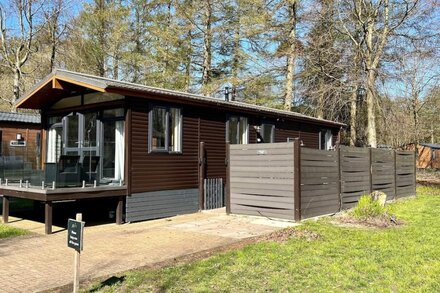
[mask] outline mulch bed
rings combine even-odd
[[[263,236],[262,240],[268,241],[283,242],[293,238],[302,239],[309,241],[320,239],[321,237],[322,236],[317,233],[306,229],[305,230],[292,228],[285,228],[287,229],[280,230],[272,233],[265,236]]]
[[[397,219],[393,216],[388,215],[384,215],[379,217],[369,218],[358,219],[353,217],[348,214],[343,214],[336,217],[332,220],[332,223],[339,226],[349,227],[366,228],[378,228],[380,229],[396,227],[403,225],[405,223],[401,220]]]

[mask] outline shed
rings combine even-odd
[[[418,157],[417,158],[417,168],[424,169],[429,168],[436,169],[440,168],[440,144],[434,143],[420,143],[417,148]]]

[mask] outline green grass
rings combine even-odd
[[[419,187],[417,198],[399,201],[391,206],[392,213],[405,222],[403,226],[386,229],[349,228],[332,225],[328,218],[307,222],[298,228],[314,231],[322,236],[316,240],[311,240],[294,238],[285,242],[260,242],[235,251],[216,255],[207,259],[157,270],[145,270],[126,273],[104,283],[95,284],[89,291],[110,292],[144,292],[155,291],[188,292],[287,292],[351,292],[440,292],[440,189],[429,187]]]
[[[18,236],[27,234],[28,232],[25,230],[12,227],[4,224],[0,224],[0,239]]]
[[[0,222],[0,239],[18,236],[27,234],[29,232],[27,230],[12,227],[8,225],[2,224]],[[30,200],[18,199],[13,199],[10,203],[10,210],[27,210],[32,209],[33,205],[32,201]],[[0,199],[0,211],[2,208],[2,202]]]

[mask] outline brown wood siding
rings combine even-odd
[[[180,104],[173,104],[167,103],[167,105],[174,105],[182,109],[183,121],[183,154],[148,153],[148,110],[149,100],[138,98],[127,98],[130,102],[132,111],[131,126],[132,130],[130,144],[132,150],[130,167],[131,179],[131,192],[136,193],[163,190],[198,188],[198,161],[199,143],[204,141],[206,162],[205,171],[205,178],[221,178],[226,179],[226,122],[228,115],[235,115],[247,117],[249,124],[249,143],[256,143],[257,137],[255,127],[261,125],[262,121],[275,124],[275,142],[286,142],[288,137],[294,138],[299,136],[307,147],[314,148],[319,148],[319,127],[314,125],[303,125],[295,121],[278,121],[274,118],[260,117],[247,114],[231,113],[210,108],[204,108]],[[159,101],[159,97],[152,97],[151,102]]]
[[[203,114],[200,115],[200,141],[205,142],[205,156],[206,160],[205,171],[205,178],[226,178],[226,167],[225,163],[226,151],[226,116],[223,114],[217,114],[211,113],[211,115]]]
[[[154,153],[148,153],[148,104],[144,101],[133,101],[132,108],[132,136],[131,140],[132,156],[131,168],[132,172],[131,183],[132,193],[170,189],[197,188],[198,182],[197,170],[198,166],[198,119],[187,115],[185,107],[182,109],[183,119],[183,148],[182,154]]]

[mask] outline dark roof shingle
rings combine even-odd
[[[41,122],[41,118],[39,114],[18,113],[12,112],[0,112],[0,121],[15,122],[25,123],[40,124]]]

